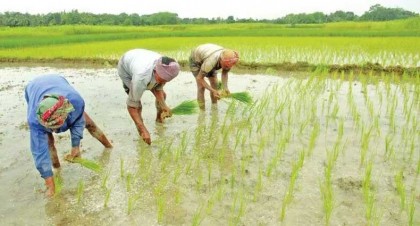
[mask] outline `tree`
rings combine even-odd
[[[79,24],[81,22],[81,18],[79,13],[78,10],[71,10],[73,11],[66,13],[67,12],[63,12],[61,16],[62,20],[62,24]]]
[[[408,11],[404,10],[400,8],[386,8],[380,5],[380,4],[376,4],[372,6],[371,6],[368,12],[365,12],[360,18],[360,20],[369,21],[383,21],[401,19],[402,19],[415,16],[418,14]]]
[[[235,20],[233,16],[228,16],[226,20],[227,23],[235,23]]]
[[[141,18],[144,18],[146,25],[156,25],[173,24],[177,24],[179,20],[178,15],[179,14],[167,12],[160,12],[158,13],[157,13],[149,15],[141,16]]]
[[[332,13],[327,16],[327,21],[330,22],[350,21],[353,21],[357,19],[357,16],[352,12],[337,11],[333,13]]]

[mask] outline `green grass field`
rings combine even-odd
[[[3,62],[12,60],[63,59],[73,60],[98,59],[115,61],[126,51],[133,48],[143,48],[150,49],[175,58],[179,61],[186,63],[191,49],[200,44],[210,42],[240,51],[241,64],[280,64],[285,62],[294,63],[304,62],[313,65],[363,65],[369,63],[385,66],[419,67],[420,63],[420,17],[405,20],[382,22],[349,22],[309,25],[244,24],[190,25],[157,26],[151,27],[93,26],[64,26],[42,27],[12,28],[0,28],[0,58]]]

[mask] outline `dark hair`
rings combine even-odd
[[[174,62],[176,61],[172,58],[165,56],[163,56],[162,59],[162,64],[168,65],[172,62]]]

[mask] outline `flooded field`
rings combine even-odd
[[[234,74],[229,77],[230,90],[234,92],[249,91],[256,103],[247,105],[228,99],[221,100],[217,107],[211,106],[209,96],[206,92],[206,111],[186,116],[175,115],[163,124],[155,123],[154,97],[149,91],[143,95],[143,118],[152,138],[152,146],[147,146],[141,140],[127,112],[125,103],[126,97],[115,69],[61,69],[45,67],[0,68],[0,146],[2,163],[0,167],[0,225],[7,225],[412,225],[420,224],[420,81],[420,77],[367,76],[357,78],[352,76],[312,74],[302,77],[289,74],[278,76]],[[99,162],[103,169],[99,174],[74,163],[65,162],[62,157],[70,151],[70,132],[55,134],[56,144],[62,165],[54,174],[62,181],[62,188],[54,198],[49,199],[44,196],[44,182],[35,167],[29,147],[29,132],[26,123],[26,105],[23,94],[26,83],[36,75],[58,73],[64,75],[85,99],[87,112],[113,143],[114,149],[105,149],[86,130],[82,144],[82,157]],[[195,99],[196,93],[195,81],[189,72],[181,72],[179,76],[165,86],[168,105],[173,107],[185,100]]]

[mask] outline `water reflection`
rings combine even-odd
[[[211,108],[209,113],[210,117],[209,125],[217,125],[219,121],[219,110],[217,106],[218,105],[212,104]],[[206,111],[200,111],[197,118],[197,123],[198,127],[202,126],[206,126],[207,124],[206,120],[208,112]]]
[[[56,185],[56,195],[52,198],[47,198],[45,205],[45,212],[48,217],[48,224],[55,225],[78,225],[85,224],[90,221],[93,222],[92,219],[87,219],[86,215],[95,210],[84,208],[87,206],[92,206],[94,200],[101,199],[98,191],[103,179],[102,177],[107,175],[108,170],[105,170],[110,162],[110,157],[112,149],[104,148],[101,154],[98,158],[98,162],[101,166],[103,170],[98,174],[83,167],[78,167],[78,170],[68,169],[63,170],[60,168],[54,170],[54,178]],[[75,176],[74,172],[81,172]]]
[[[112,149],[107,148],[103,148],[105,149],[103,150],[101,156],[99,158],[99,162],[104,169],[108,164],[109,164],[111,152]]]

